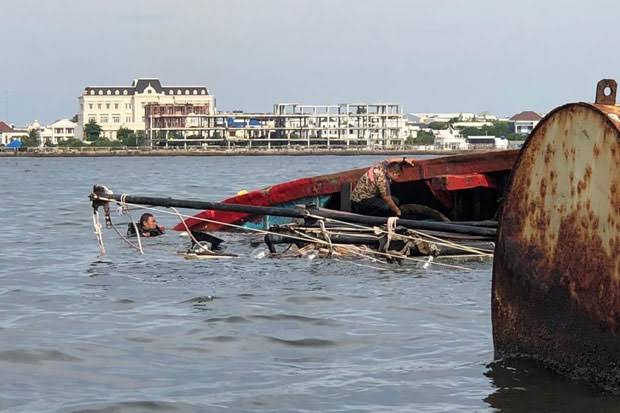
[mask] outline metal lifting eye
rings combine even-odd
[[[595,104],[611,105],[616,105],[617,84],[615,80],[611,79],[604,79],[599,81],[597,85]]]

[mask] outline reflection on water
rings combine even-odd
[[[510,360],[491,363],[486,374],[496,389],[484,399],[490,406],[502,412],[583,412],[587,411],[596,412],[620,412],[620,397],[616,396],[605,395],[583,383],[572,382],[549,371],[544,369],[540,364],[530,360]]]
[[[138,255],[109,232],[105,232],[107,255],[99,259],[86,197],[93,183],[106,184],[118,192],[220,200],[242,189],[252,189],[286,179],[368,165],[379,157],[330,157],[5,159],[0,160],[0,179],[3,183],[0,283],[0,412],[279,411],[571,411],[615,411],[618,399],[597,394],[532,367],[491,362],[490,288],[491,268],[490,262],[467,262],[470,272],[431,266],[428,270],[416,265],[378,268],[344,260],[264,259],[263,246],[252,247],[247,236],[223,233],[229,251],[239,254],[239,259],[187,261],[175,253],[188,242],[172,233],[145,241],[145,256]],[[175,218],[163,214],[157,219],[168,228],[175,224]]]

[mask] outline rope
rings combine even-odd
[[[121,209],[121,213],[128,216],[134,229],[136,236],[138,245],[137,246],[131,242],[117,230],[113,224],[112,226],[116,233],[126,242],[131,246],[139,251],[141,255],[144,255],[143,247],[141,239],[141,234],[137,225],[125,201],[128,194],[121,194],[121,200],[119,206]]]
[[[323,235],[325,239],[328,243],[329,252],[327,257],[331,257],[333,254],[333,246],[331,240],[331,238],[325,227],[325,223],[322,219],[319,223]]]
[[[389,247],[392,239],[393,239],[395,233],[397,220],[398,220],[398,217],[389,217],[387,220],[387,226],[386,224],[387,232],[387,240],[384,248],[386,252],[389,251]]]
[[[433,240],[436,245],[448,246],[478,255],[492,257],[493,255],[489,250],[479,249],[465,246],[451,242],[451,241],[415,230],[408,230],[418,235],[427,237]],[[342,224],[347,224],[355,227],[361,229],[372,231],[377,235],[383,234],[387,234],[387,231],[377,227],[369,227],[354,223],[350,223],[332,218],[325,218],[313,215],[309,215],[309,218],[318,219],[326,219],[324,220]],[[400,234],[397,235],[401,237],[415,240],[424,241],[424,239]]]
[[[101,256],[105,255],[106,252],[103,239],[102,233],[101,231],[102,227],[100,223],[99,211],[95,210],[94,209],[93,215],[93,219],[94,233],[96,234],[99,248],[99,255]]]
[[[211,250],[198,241],[193,235],[190,229],[189,229],[182,216],[179,212],[175,207],[170,207],[176,214],[179,218],[183,225],[186,229],[188,235],[195,245],[196,245],[201,249],[198,251],[203,251],[205,250],[209,252],[211,252]]]
[[[139,251],[141,255],[145,255],[142,248],[142,244],[140,243],[137,245],[134,244],[117,229],[116,225],[112,224],[111,227],[118,235],[122,240],[126,242],[129,246]],[[138,234],[138,239],[139,241],[140,237]]]

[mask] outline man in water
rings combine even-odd
[[[365,215],[380,216],[388,217],[401,215],[401,211],[398,206],[398,200],[391,196],[390,183],[399,178],[403,170],[403,162],[385,162],[378,165],[372,166],[358,181],[352,193],[351,200],[352,212]]]
[[[140,217],[140,221],[136,225],[141,237],[155,237],[164,234],[166,227],[157,225],[157,222],[154,216],[150,213],[145,213]],[[127,234],[129,236],[136,236],[136,230],[133,223],[129,223]]]

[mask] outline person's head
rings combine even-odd
[[[392,162],[388,164],[386,169],[388,177],[392,180],[397,180],[401,175],[403,171],[403,163],[401,162]]]
[[[143,229],[148,230],[153,230],[157,228],[157,222],[154,216],[150,213],[145,213],[141,216],[140,220],[140,224]]]

